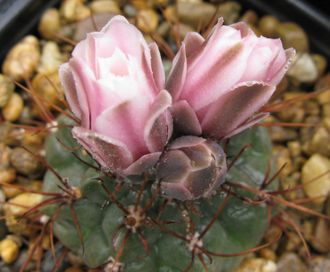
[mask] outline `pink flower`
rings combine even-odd
[[[73,135],[92,155],[103,167],[123,174],[139,174],[149,168],[158,160],[160,153],[172,134],[172,120],[167,108],[171,105],[171,97],[168,92],[164,90],[165,78],[161,58],[157,45],[153,43],[148,46],[141,33],[122,16],[116,16],[99,32],[89,33],[86,39],[80,42],[73,51],[72,58],[60,68],[60,78],[65,90],[66,97],[73,113],[81,120],[81,124],[73,129]]]
[[[175,128],[185,134],[210,136],[220,139],[232,136],[253,125],[266,115],[257,111],[269,100],[288,68],[290,62],[295,53],[293,49],[284,50],[280,40],[256,36],[245,23],[239,23],[229,26],[222,26],[223,19],[220,19],[218,23],[213,29],[210,35],[205,39],[197,33],[192,32],[188,34],[175,58],[166,86],[172,96],[174,104],[172,110]]]

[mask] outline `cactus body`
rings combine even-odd
[[[243,251],[258,245],[267,227],[267,206],[247,204],[235,197],[229,198],[219,216],[200,241],[193,239],[194,235],[199,235],[216,214],[220,204],[224,201],[225,193],[217,193],[216,195],[186,202],[171,201],[164,205],[164,197],[155,193],[155,181],[145,182],[145,187],[141,196],[141,201],[136,205],[141,186],[133,185],[125,179],[119,191],[117,181],[85,164],[81,160],[94,164],[89,155],[81,150],[75,151],[82,160],[78,159],[64,147],[76,148],[78,145],[72,137],[69,128],[61,128],[49,135],[46,144],[46,158],[49,164],[74,188],[80,193],[77,199],[49,206],[44,211],[50,216],[55,216],[54,231],[58,239],[67,247],[80,255],[88,266],[93,268],[103,266],[107,271],[148,272],[160,271],[165,272],[182,271],[188,267],[194,252],[196,256],[191,271],[205,271],[197,256],[199,252],[193,247],[196,243],[212,252],[225,253],[234,253]],[[268,166],[271,153],[271,144],[266,130],[260,127],[248,130],[232,138],[225,150],[229,162],[237,155],[244,145],[251,144],[251,148],[244,152],[227,174],[226,181],[245,183],[254,187],[260,186]],[[214,272],[231,271],[240,261],[242,257],[212,257],[212,262],[204,255],[203,259],[209,270]],[[48,171],[45,177],[44,190],[48,192],[61,192],[58,185],[62,184],[52,172]],[[129,213],[125,213],[109,196],[108,191]],[[171,232],[185,237],[186,241],[171,234]],[[79,224],[79,231],[73,215],[72,208]],[[58,122],[69,123],[62,116]],[[237,191],[242,195],[247,195],[246,191]],[[119,254],[122,246],[123,252]]]

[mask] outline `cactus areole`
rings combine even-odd
[[[56,236],[66,247],[80,255],[88,267],[98,268],[102,271],[152,272],[157,271],[231,271],[242,258],[240,252],[245,252],[259,243],[267,226],[267,208],[264,204],[250,205],[243,201],[250,193],[243,190],[229,188],[229,184],[239,183],[254,188],[260,188],[271,159],[271,143],[266,130],[262,127],[250,128],[267,115],[261,108],[269,99],[286,71],[294,53],[293,49],[284,50],[281,41],[257,36],[243,23],[223,27],[221,18],[206,39],[197,33],[188,33],[173,62],[169,77],[165,78],[160,52],[156,43],[147,44],[142,34],[122,16],[116,16],[99,32],[91,33],[75,47],[70,61],[60,67],[60,76],[71,111],[80,122],[74,121],[65,116],[58,117],[59,129],[49,134],[46,143],[46,159],[50,168],[44,177],[44,191],[60,193],[54,200],[49,196],[45,199],[51,204],[43,210],[53,221],[53,229]]]

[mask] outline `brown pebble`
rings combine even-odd
[[[267,37],[271,38],[275,38],[277,35],[277,28],[280,22],[279,21],[276,17],[270,15],[266,15],[266,16],[261,17],[259,21],[258,26],[259,29],[261,34]]]
[[[39,162],[34,155],[33,155],[28,151],[21,147],[15,147],[12,152],[10,159],[11,163],[16,170],[20,173],[28,176],[37,174],[41,169],[42,167]]]
[[[60,15],[58,9],[54,8],[50,8],[44,12],[40,20],[39,24],[38,29],[42,37],[48,39],[53,39],[59,31],[61,27]]]

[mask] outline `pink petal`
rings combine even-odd
[[[186,79],[187,67],[187,62],[185,49],[185,45],[183,43],[179,51],[175,57],[166,83],[166,88],[171,94],[174,102],[175,101],[179,98],[183,85]]]
[[[171,112],[173,117],[173,121],[174,131],[175,131],[180,134],[189,135],[201,135],[202,131],[201,126],[195,112],[185,100],[181,100],[177,102],[171,107]]]
[[[269,100],[275,90],[275,86],[271,86],[262,82],[246,82],[236,86],[233,90],[220,97],[219,99],[212,104],[206,114],[202,119],[202,124],[203,132],[211,136],[219,138],[225,137],[248,119]]]
[[[188,67],[187,79],[182,89],[181,95],[181,99],[184,99],[197,111],[212,103],[227,91],[239,82],[247,67],[247,59],[251,52],[256,41],[251,35],[242,40],[240,32],[235,29],[223,26],[223,30],[219,32],[216,46],[206,46],[203,51],[205,51],[198,59],[193,67]]]
[[[157,88],[157,90],[163,90],[165,86],[165,74],[161,57],[158,47],[156,43],[152,43],[149,45],[151,57],[151,70],[153,73],[154,80]]]
[[[68,102],[73,113],[80,119],[82,118],[82,112],[80,106],[80,104],[78,98],[77,91],[72,73],[70,67],[68,63],[67,63],[60,65],[59,72],[59,77],[62,85],[65,91],[65,95]]]
[[[133,160],[136,160],[143,155],[149,152],[144,139],[143,134],[148,114],[147,108],[149,108],[148,101],[143,100],[139,101],[129,100],[131,101],[126,101],[114,107],[106,109],[96,120],[95,129],[98,133],[106,135],[106,136],[124,143],[130,151],[133,157]]]
[[[161,152],[156,152],[148,154],[147,154],[143,156],[134,162],[127,168],[122,172],[126,176],[140,176],[145,173],[149,172],[155,166],[158,161],[160,156],[161,156]]]
[[[121,142],[117,140],[109,138],[104,135],[91,131],[81,127],[75,127],[72,131],[73,135],[79,142],[93,157],[102,167],[118,172],[127,167],[131,164],[133,159],[131,154],[125,145]]]
[[[199,33],[195,32],[188,32],[184,39],[183,43],[185,46],[187,59],[188,61],[188,65],[190,65],[194,60],[200,54],[201,50],[204,45],[205,40]]]
[[[167,110],[170,106],[172,102],[171,96],[166,90],[162,90],[156,98],[149,111],[149,112],[144,131],[144,136],[145,142],[150,152],[161,151],[168,141],[172,134],[172,127],[173,129],[172,119]]]
[[[294,49],[292,48],[285,50],[285,60],[280,62],[280,64],[276,66],[279,67],[277,70],[269,71],[269,76],[268,74],[267,82],[270,84],[277,85],[282,79],[286,72],[289,68],[293,60],[296,53]]]

